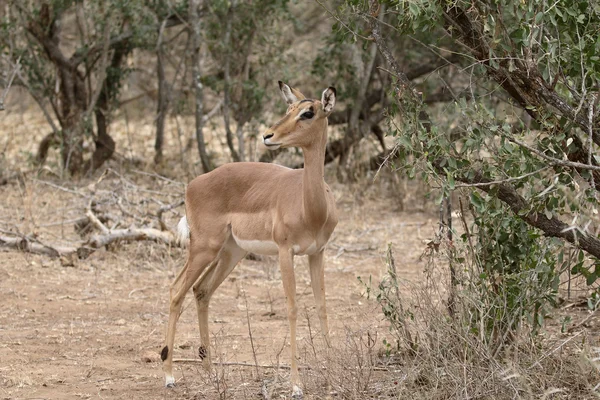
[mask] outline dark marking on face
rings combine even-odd
[[[207,349],[204,345],[200,345],[198,349],[198,354],[200,359],[203,360],[207,357]]]
[[[304,99],[300,101],[299,104],[301,104],[305,102],[314,102],[314,100],[310,99]]]
[[[167,359],[169,350],[167,345],[162,349],[161,354],[161,359],[163,362]]]

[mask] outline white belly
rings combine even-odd
[[[240,239],[233,235],[233,237],[239,247],[248,252],[261,255],[279,255],[278,247],[275,242],[271,241],[255,240],[248,240]]]
[[[279,255],[279,249],[276,243],[272,241],[258,240],[246,240],[238,238],[233,233],[233,238],[239,247],[248,252],[261,255]],[[293,245],[292,249],[295,255],[311,255],[316,253],[322,249],[317,249],[317,242],[313,242],[306,248],[301,250],[300,245]]]

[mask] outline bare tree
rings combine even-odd
[[[223,114],[226,136],[226,141],[234,161],[240,161],[240,155],[236,150],[233,141],[233,135],[230,122],[231,98],[231,76],[230,69],[231,65],[232,49],[231,32],[233,15],[235,4],[235,0],[233,0],[229,6],[227,13],[225,16],[225,27],[224,42],[225,46],[224,75],[224,91]]]
[[[164,20],[159,29],[156,50],[156,65],[158,84],[158,91],[157,114],[156,120],[155,153],[154,163],[160,163],[162,159],[162,153],[164,138],[164,131],[166,118],[169,104],[168,91],[168,84],[165,75],[164,58],[163,38],[166,20]]]
[[[203,0],[191,0],[189,3],[189,17],[192,55],[192,75],[195,98],[195,126],[197,146],[202,166],[205,173],[212,170],[212,166],[206,151],[203,132],[203,87],[201,79],[202,75],[201,67],[202,55],[202,49],[201,32],[202,28],[199,13],[199,9],[203,4]]]

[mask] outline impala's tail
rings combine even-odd
[[[190,231],[186,216],[182,217],[178,224],[177,229],[177,238],[178,242],[182,244],[186,244],[189,240],[190,235]]]

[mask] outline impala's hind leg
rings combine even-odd
[[[183,302],[187,293],[194,283],[206,268],[216,257],[218,251],[207,248],[200,248],[190,245],[190,250],[186,264],[171,286],[170,291],[170,300],[169,319],[165,345],[161,352],[161,358],[163,362],[163,370],[165,374],[165,384],[168,388],[174,386],[175,380],[172,371],[172,363],[176,325],[181,313]]]
[[[203,361],[203,365],[206,370],[210,370],[211,366],[210,345],[210,341],[208,325],[208,309],[210,300],[214,292],[227,277],[242,258],[246,255],[246,251],[238,247],[230,233],[216,260],[211,266],[209,270],[194,284],[193,290],[196,301],[201,344],[198,351],[200,357]]]

